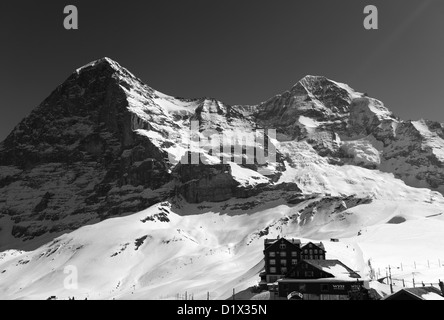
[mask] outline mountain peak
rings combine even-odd
[[[312,81],[316,80],[314,81],[328,80],[325,76],[313,75],[307,75],[303,77],[300,81]]]
[[[300,80],[293,88],[293,90],[303,89],[311,94],[314,94],[315,96],[324,95],[329,92],[333,95],[342,97],[342,98],[350,101],[354,99],[363,97],[365,95],[356,91],[348,85],[344,83],[337,82],[328,78],[324,76],[307,75]]]
[[[95,60],[79,68],[75,71],[73,75],[72,80],[77,81],[80,77],[84,76],[89,77],[95,77],[98,75],[101,77],[112,77],[119,80],[119,84],[127,90],[131,92],[131,88],[139,87],[140,91],[149,92],[151,93],[155,91],[152,88],[148,86],[139,78],[134,75],[134,74],[114,60],[108,57],[104,57],[97,60]]]
[[[94,68],[101,66],[107,66],[117,71],[123,68],[120,64],[112,59],[107,57],[103,57],[103,58],[98,59],[91,62],[77,69],[76,72],[79,73],[87,69]]]
[[[349,86],[332,80],[324,76],[312,75],[307,75],[301,79],[296,85],[296,86],[299,84],[303,85],[306,89],[310,88],[319,87],[333,86],[341,88],[347,87],[347,89],[351,89]]]

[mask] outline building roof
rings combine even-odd
[[[278,240],[280,239],[268,239],[268,238],[264,240],[264,244],[268,245],[266,244],[270,245],[274,243]]]
[[[390,300],[395,298],[403,294],[409,295],[413,298],[415,298],[419,300],[444,300],[441,290],[432,286],[427,287],[405,288],[404,288],[399,291],[386,297],[382,299],[385,300]]]
[[[308,279],[299,279],[287,278],[283,278],[277,280],[278,283],[282,282],[287,283],[339,283],[350,282],[355,283],[359,282],[361,283],[365,281],[361,279],[349,278],[345,279],[331,278]]]
[[[322,242],[317,243],[313,242],[307,242],[309,243],[305,243],[302,245],[302,249],[304,249],[304,247],[311,243],[312,244],[325,251],[325,248]]]
[[[300,245],[301,243],[302,242],[298,239],[292,239],[280,238],[278,239],[265,239],[264,242],[265,245],[271,245],[280,240],[283,239],[293,244]]]
[[[331,274],[334,278],[342,280],[349,280],[351,279],[355,280],[362,277],[360,275],[344,264],[338,260],[302,260],[314,267],[320,270]]]

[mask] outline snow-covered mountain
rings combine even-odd
[[[429,121],[403,121],[395,116],[379,101],[325,77],[307,76],[289,90],[256,106],[231,106],[212,98],[188,99],[171,97],[149,87],[114,60],[103,58],[78,69],[26,118],[20,123],[0,146],[0,252],[0,298],[46,298],[53,295],[98,298],[174,298],[178,292],[194,292],[196,297],[205,297],[208,290],[213,298],[227,298],[234,288],[240,290],[257,283],[262,264],[263,238],[285,236],[327,241],[331,238],[342,238],[340,243],[326,243],[328,257],[337,258],[364,275],[369,274],[367,263],[371,258],[374,265],[396,264],[408,260],[444,259],[442,228],[444,224],[444,130],[440,123]],[[244,132],[259,129],[276,129],[278,136],[259,148],[268,149],[272,143],[277,150],[276,161],[250,164],[230,162],[225,164],[216,163],[205,147],[198,150],[209,162],[197,165],[183,163],[189,147],[182,138],[188,134],[192,121],[199,121],[199,132]],[[63,286],[66,266],[76,266],[79,271],[79,289],[72,291]],[[429,271],[424,273],[425,282],[431,276]]]

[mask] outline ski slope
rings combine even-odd
[[[257,232],[270,225],[268,238],[283,236],[322,241],[326,247],[328,259],[338,259],[367,279],[369,275],[368,260],[372,263],[374,269],[403,264],[407,267],[408,260],[422,262],[429,259],[434,261],[441,257],[444,262],[443,234],[444,216],[439,214],[440,207],[418,203],[392,206],[384,201],[375,201],[343,212],[338,219],[334,218],[329,219],[326,212],[318,211],[316,218],[310,224],[284,223],[283,219],[302,209],[307,203],[292,206],[276,203],[260,206],[244,215],[239,212],[228,214],[222,210],[223,204],[215,206],[210,210],[200,206],[184,204],[182,208],[168,203],[159,204],[131,216],[110,219],[78,230],[60,237],[54,241],[32,252],[9,251],[0,255],[0,299],[45,299],[53,295],[63,300],[69,297],[96,299],[175,299],[178,294],[191,293],[195,299],[205,299],[208,291],[212,299],[229,299],[234,287],[237,293],[259,283],[259,274],[263,268],[263,239]],[[416,270],[416,281],[437,282],[438,278],[444,278],[444,268],[429,268],[419,263]],[[73,290],[64,288],[64,283],[69,275],[63,272],[73,266],[78,270],[78,288]],[[393,215],[402,215],[406,221],[398,224],[387,223]],[[340,238],[340,243],[328,242],[331,237]],[[191,215],[182,215],[182,211],[195,213]],[[362,231],[358,237],[357,230]],[[231,204],[238,200],[230,200]]]

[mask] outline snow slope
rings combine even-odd
[[[367,279],[369,272],[367,264],[370,258],[374,268],[407,264],[406,259],[420,261],[444,258],[444,233],[444,217],[441,202],[427,203],[428,198],[406,201],[376,200],[370,203],[356,206],[339,213],[331,212],[319,206],[316,214],[311,221],[302,223],[299,218],[294,221],[294,216],[306,209],[312,200],[293,206],[277,201],[260,205],[249,210],[226,210],[227,206],[239,204],[242,200],[232,200],[219,204],[192,205],[180,202],[175,204],[162,203],[134,215],[106,220],[95,225],[85,227],[60,237],[54,241],[32,252],[20,252],[8,251],[0,256],[0,299],[43,299],[54,295],[62,299],[72,296],[93,299],[172,299],[186,291],[197,299],[205,299],[208,291],[213,299],[224,299],[230,296],[234,287],[239,292],[258,283],[258,275],[263,268],[262,255],[264,237],[286,236],[323,241],[327,251],[327,258],[340,260]],[[78,272],[79,289],[69,290],[64,289],[65,267],[75,266]],[[443,278],[444,267],[431,275],[423,265],[418,265],[416,279],[437,282],[436,276]],[[402,216],[406,221],[399,224],[388,224],[394,216]],[[341,239],[339,243],[327,242],[332,237]],[[264,226],[268,226],[267,234],[262,233]]]

